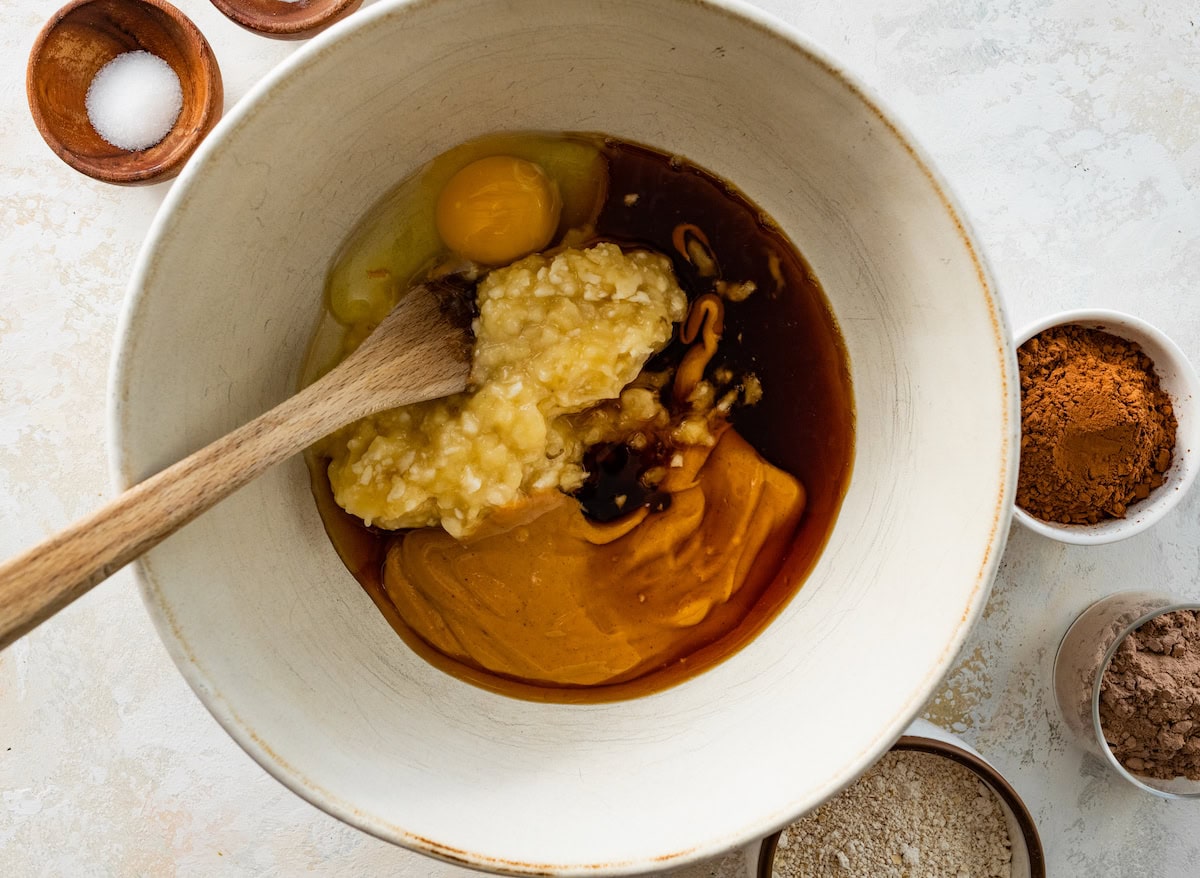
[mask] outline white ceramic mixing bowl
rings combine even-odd
[[[680,865],[769,833],[839,790],[890,746],[935,687],[982,608],[1007,533],[1016,473],[1018,415],[1014,360],[1002,308],[961,215],[928,161],[873,100],[829,58],[793,32],[740,4],[669,0],[437,0],[382,3],[351,17],[296,53],[234,108],[199,150],[167,198],[139,260],[122,324],[112,388],[113,467],[119,486],[144,477],[270,406],[291,392],[321,305],[323,276],[345,233],[389,186],[456,142],[499,129],[598,130],[681,154],[738,185],[797,243],[823,283],[845,336],[858,410],[853,477],[829,545],[799,595],[755,641],[719,666],[668,691],[626,702],[585,706],[526,703],[480,690],[437,671],[409,652],[342,565],[324,535],[300,460],[275,469],[155,549],[139,565],[147,606],[182,673],[228,732],[274,776],[319,807],[375,835],[452,861],[513,873],[590,875],[628,873]]]

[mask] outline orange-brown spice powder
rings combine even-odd
[[[1088,524],[1126,516],[1127,508],[1161,485],[1170,464],[1177,426],[1170,398],[1161,387],[1152,362],[1137,344],[1102,331],[1066,324],[1046,330],[1022,345],[1018,352],[1022,402],[1021,462],[1016,503],[1038,519],[1065,524]]]

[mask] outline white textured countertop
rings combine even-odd
[[[758,4],[811,35],[874,88],[930,153],[966,207],[1017,328],[1052,310],[1089,305],[1127,310],[1167,330],[1195,362],[1200,358],[1200,7],[1187,0],[799,0],[761,0]],[[341,824],[303,802],[267,775],[226,736],[194,697],[159,643],[127,570],[0,655],[0,875],[341,875],[458,876],[471,873],[397,849]],[[105,447],[105,384],[117,317],[136,251],[169,184],[137,189],[113,188],[80,176],[56,159],[35,131],[24,97],[24,66],[31,42],[55,3],[0,0],[0,443],[0,556],[14,554],[95,508],[109,495]],[[1195,876],[1200,868],[1200,804],[1162,801],[1138,793],[1063,738],[1048,686],[1055,647],[1072,616],[1101,594],[1145,585],[1200,599],[1200,491],[1150,533],[1108,547],[1070,548],[1014,528],[987,612],[929,712],[930,718],[959,732],[1007,775],[1028,802],[1039,824],[1053,876]],[[210,40],[224,72],[227,108],[294,46],[244,33],[203,0],[176,0]],[[735,856],[679,873],[690,877],[734,875]]]

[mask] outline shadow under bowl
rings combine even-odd
[[[36,126],[49,147],[72,168],[97,180],[117,184],[145,184],[174,177],[223,113],[223,86],[217,61],[206,39],[186,16],[164,0],[74,0],[56,13],[41,30],[30,52],[26,80],[29,105]],[[99,70],[120,54],[141,50],[162,58],[178,76],[182,92],[182,109],[173,127],[161,141],[143,150],[127,150],[106,142],[91,124],[86,107],[87,91]]]

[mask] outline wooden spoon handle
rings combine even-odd
[[[121,494],[109,504],[0,567],[0,645],[2,649],[204,511],[266,470],[340,425],[335,414],[332,426],[310,404],[314,396],[306,393],[293,398]]]
[[[380,410],[447,395],[465,389],[470,368],[469,346],[462,327],[447,319],[446,300],[429,284],[415,287],[353,354],[320,380],[268,412],[128,490],[94,514],[0,566],[0,651],[183,525],[271,467],[343,425]]]
[[[204,511],[269,468],[336,429],[381,407],[367,385],[341,386],[331,374],[280,405],[128,490],[104,507],[0,567],[0,651]],[[390,407],[443,396],[464,388],[468,366],[445,355],[445,342],[440,342],[440,360],[421,362],[426,346],[418,342],[392,365],[398,374],[408,373],[407,391],[389,394]]]

